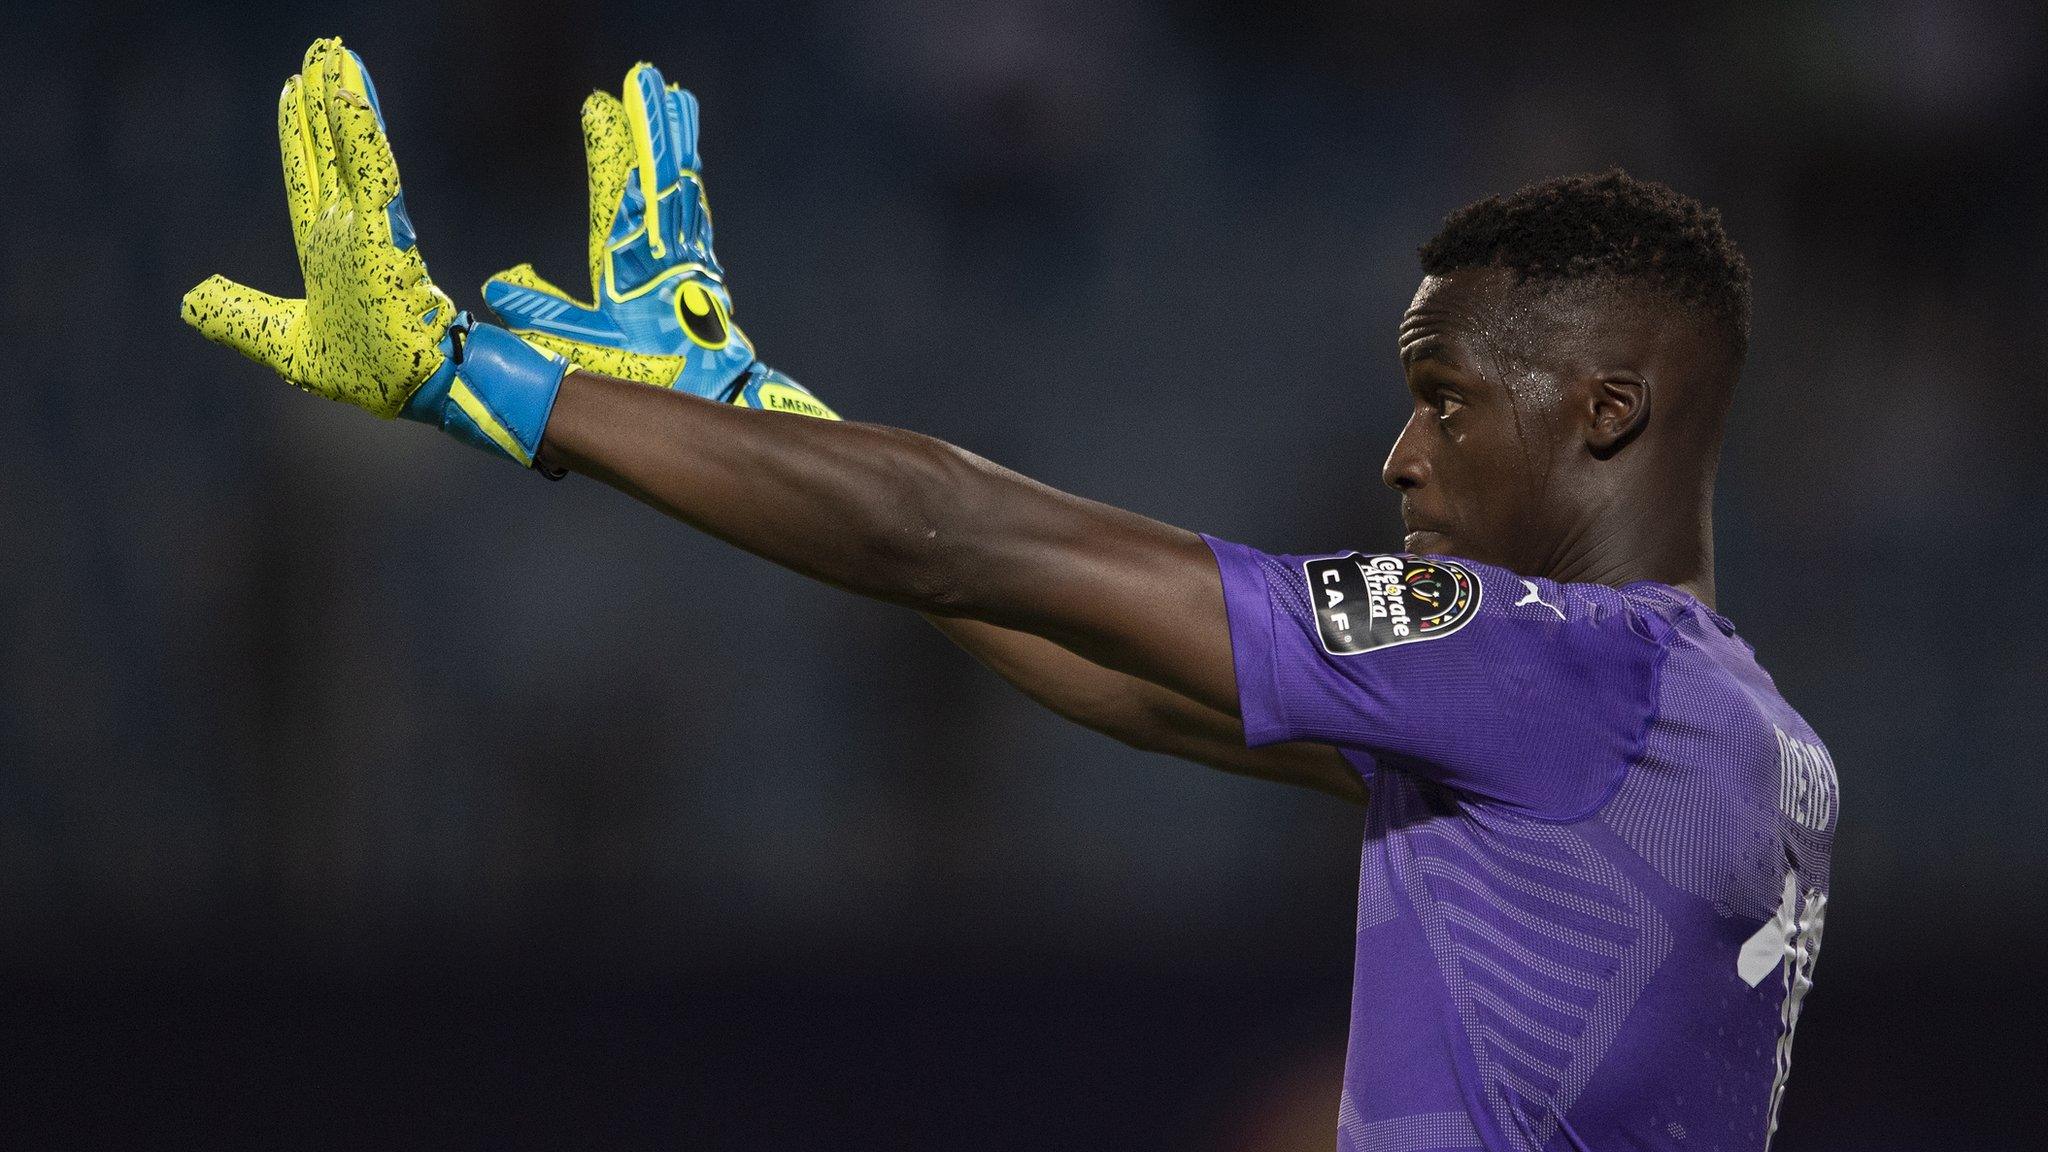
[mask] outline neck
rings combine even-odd
[[[1697,493],[1671,493],[1669,498],[1621,500],[1591,516],[1559,542],[1540,574],[1561,582],[1588,582],[1619,586],[1645,579],[1669,584],[1693,596],[1712,609],[1715,605],[1712,511],[1712,483]]]

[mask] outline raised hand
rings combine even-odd
[[[405,210],[400,180],[370,78],[358,57],[337,39],[323,39],[308,48],[302,71],[287,81],[279,99],[278,123],[289,214],[305,288],[304,299],[279,298],[215,275],[184,296],[182,317],[208,338],[234,348],[309,391],[393,418],[450,353],[444,345],[456,309],[430,279]]]
[[[585,100],[582,112],[589,190],[589,263],[591,303],[576,300],[523,263],[491,278],[483,287],[485,299],[511,329],[532,343],[594,371],[716,399],[819,416],[832,413],[799,385],[757,363],[753,345],[732,321],[732,300],[712,245],[712,222],[700,171],[697,100],[689,91],[667,84],[652,64],[640,63],[627,73],[622,98],[596,91]]]
[[[465,442],[531,467],[567,362],[528,345],[499,328],[473,323],[431,281],[417,245],[373,84],[359,57],[334,38],[310,46],[301,72],[285,83],[277,111],[289,215],[306,293],[300,300],[273,296],[215,275],[185,295],[181,315],[207,338],[234,348],[305,390],[389,417],[402,416],[434,425]]]

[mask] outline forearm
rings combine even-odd
[[[1145,750],[1161,750],[1167,727],[1177,727],[1165,708],[1150,706],[1141,697],[1141,688],[1157,694],[1159,700],[1178,700],[1189,710],[1211,711],[1163,688],[1095,664],[1043,638],[972,619],[926,614],[926,619],[946,637],[1036,703],[1069,720]],[[1242,727],[1232,717],[1223,717],[1236,727],[1238,743],[1242,743]]]
[[[542,443],[541,463],[589,475],[738,547],[816,578],[868,596],[932,610],[953,593],[938,535],[944,527],[922,494],[933,489],[961,490],[973,470],[938,441],[883,427],[832,423],[756,412],[578,371],[564,381]]]
[[[1141,750],[1174,756],[1229,772],[1306,787],[1362,804],[1367,796],[1360,777],[1333,747],[1297,743],[1248,748],[1241,720],[1163,687],[1098,665],[1044,639],[971,619],[927,615],[927,619],[952,641],[1034,701],[1066,719]]]
[[[1206,548],[1192,533],[1046,487],[930,437],[872,425],[819,421],[710,403],[677,393],[580,372],[565,379],[542,441],[541,463],[589,474],[740,548],[842,588],[939,615],[968,617],[1047,637],[1107,666],[1168,686],[1223,709],[1236,708],[1219,580]],[[1189,659],[1189,643],[1133,620],[1154,590],[1199,618],[1180,622],[1217,652]],[[1146,587],[1147,574],[1157,574],[1158,589]]]

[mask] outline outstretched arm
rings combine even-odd
[[[1227,715],[1237,715],[1236,686],[1219,569],[1207,546],[1193,533],[1046,487],[934,438],[874,425],[832,422],[737,407],[579,371],[564,378],[542,441],[539,463],[583,472],[751,553],[848,590],[942,616],[966,617],[1040,636],[1107,668],[1162,686]]]
[[[644,64],[629,72],[623,99],[596,94],[584,106],[592,192],[592,304],[578,303],[522,267],[492,279],[485,295],[527,341],[455,310],[429,279],[408,218],[375,89],[356,55],[330,40],[316,42],[278,100],[279,144],[306,297],[279,298],[215,277],[186,295],[183,317],[209,337],[241,350],[304,389],[381,414],[424,421],[496,456],[583,470],[759,555],[858,592],[914,606],[948,621],[961,642],[1038,700],[1121,739],[1239,771],[1293,780],[1298,756],[1337,764],[1333,751],[1244,750],[1219,572],[1207,548],[1190,533],[1046,488],[933,439],[891,429],[802,419],[832,414],[799,386],[755,361],[751,343],[733,326],[697,173],[695,100]],[[572,361],[634,376],[641,384],[569,370]]]
[[[1036,701],[1066,717],[1133,746],[1363,801],[1364,785],[1334,748],[1309,743],[1247,749],[1237,711],[1235,678],[1218,569],[1209,548],[1189,532],[1046,487],[941,441],[895,429],[754,411],[578,371],[565,379],[542,443],[540,463],[585,473],[757,555],[855,592],[919,609],[954,640]]]

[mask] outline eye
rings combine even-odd
[[[1448,390],[1440,390],[1433,398],[1434,405],[1438,410],[1438,417],[1440,421],[1448,419],[1466,406],[1464,400],[1455,392]]]

